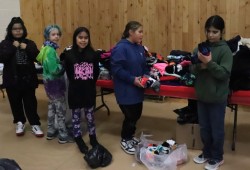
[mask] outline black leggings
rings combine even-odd
[[[125,117],[125,120],[124,118],[121,134],[121,138],[124,139],[132,139],[133,135],[135,134],[136,128],[136,124],[139,119],[140,118],[142,113],[143,104],[141,101],[141,103],[130,105],[119,105],[119,106]]]

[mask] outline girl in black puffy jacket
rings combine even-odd
[[[37,137],[41,137],[44,135],[40,127],[40,119],[37,113],[37,100],[35,94],[35,90],[38,86],[38,80],[34,63],[36,61],[36,57],[39,52],[36,45],[32,40],[26,39],[27,31],[23,21],[20,17],[13,17],[7,28],[7,34],[4,40],[0,44],[0,62],[4,64],[3,75],[3,85],[6,89],[14,120],[13,121],[16,125],[16,135],[20,136],[24,135],[26,118],[26,116],[31,126],[32,131]]]

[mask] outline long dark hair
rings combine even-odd
[[[23,31],[23,36],[19,39],[25,39],[27,36],[27,30],[22,19],[19,17],[13,17],[8,25],[6,29],[7,34],[6,35],[5,40],[11,40],[15,39],[13,36],[12,31],[13,25],[18,23],[21,24]]]
[[[125,39],[129,37],[129,30],[136,31],[140,26],[141,28],[142,24],[136,21],[131,21],[127,23],[124,31],[122,37],[122,39]]]
[[[82,32],[85,32],[88,36],[89,41],[88,42],[87,46],[84,48],[87,50],[92,50],[94,51],[93,47],[92,47],[90,34],[89,30],[85,27],[79,27],[74,31],[73,38],[73,48],[74,50],[78,50],[78,46],[76,40],[77,35]]]

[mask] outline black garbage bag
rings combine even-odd
[[[85,161],[87,162],[90,167],[94,169],[100,167],[104,167],[110,164],[112,160],[112,154],[103,146],[99,144],[98,144],[87,153],[84,157]]]
[[[0,161],[0,170],[21,170],[20,166],[19,166],[15,160],[5,158],[1,158]]]

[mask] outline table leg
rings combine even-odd
[[[109,92],[105,93],[103,88],[99,89],[101,90],[101,94],[96,96],[101,96],[101,100],[102,104],[99,106],[95,108],[95,112],[96,111],[102,108],[103,107],[105,107],[106,108],[108,113],[106,114],[110,115],[110,110],[108,106],[106,104],[104,100],[104,95],[112,93],[113,92]]]
[[[234,151],[235,151],[236,140],[237,126],[237,117],[238,105],[236,104],[232,106],[233,108],[234,113],[234,117],[233,132],[232,147],[231,149]]]

